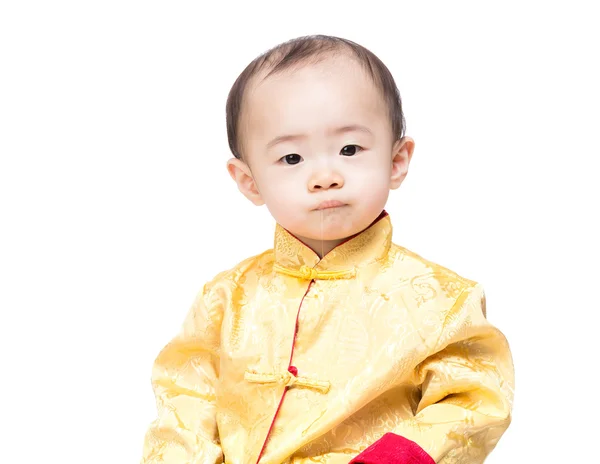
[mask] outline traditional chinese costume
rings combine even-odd
[[[391,220],[385,211],[367,229],[343,242],[320,259],[318,255],[278,224],[276,228],[274,248],[242,262],[212,279],[199,293],[181,329],[157,356],[151,376],[159,414],[150,426],[144,442],[143,463],[187,464],[374,463],[382,464],[483,463],[510,424],[514,382],[513,363],[507,340],[500,330],[487,321],[483,287],[392,242]]]

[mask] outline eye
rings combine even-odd
[[[280,161],[284,162],[284,164],[294,165],[299,163],[302,159],[301,155],[295,154],[288,154],[280,159]]]
[[[353,156],[363,149],[357,145],[347,145],[342,148],[342,149],[340,153],[341,155],[346,156]]]

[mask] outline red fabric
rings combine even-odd
[[[296,339],[298,332],[298,323],[300,311],[303,301],[311,287],[315,281],[311,280],[304,294],[300,303],[296,317],[296,323],[293,341],[292,340],[292,345],[289,364],[288,371],[297,377],[298,372],[297,368],[291,364],[293,358],[294,350],[296,343]],[[266,437],[260,452],[257,459],[257,463],[259,462],[264,452],[266,447],[274,425],[276,419],[278,415],[289,387],[285,387],[284,391],[272,421]]]
[[[435,461],[417,443],[398,435],[391,433],[387,433],[380,439],[353,459],[349,464],[435,464]]]

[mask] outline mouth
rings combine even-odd
[[[339,201],[335,200],[328,200],[330,201],[325,201],[319,204],[316,209],[320,210],[345,206],[345,204]]]

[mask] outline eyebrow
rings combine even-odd
[[[353,125],[348,125],[337,128],[329,132],[330,134],[337,135],[344,133],[353,132],[362,132],[369,135],[373,136],[373,132],[365,126],[357,124],[351,124]],[[289,135],[284,135],[276,137],[267,144],[267,148],[270,148],[282,142],[299,140],[307,138],[305,134],[291,134]]]

